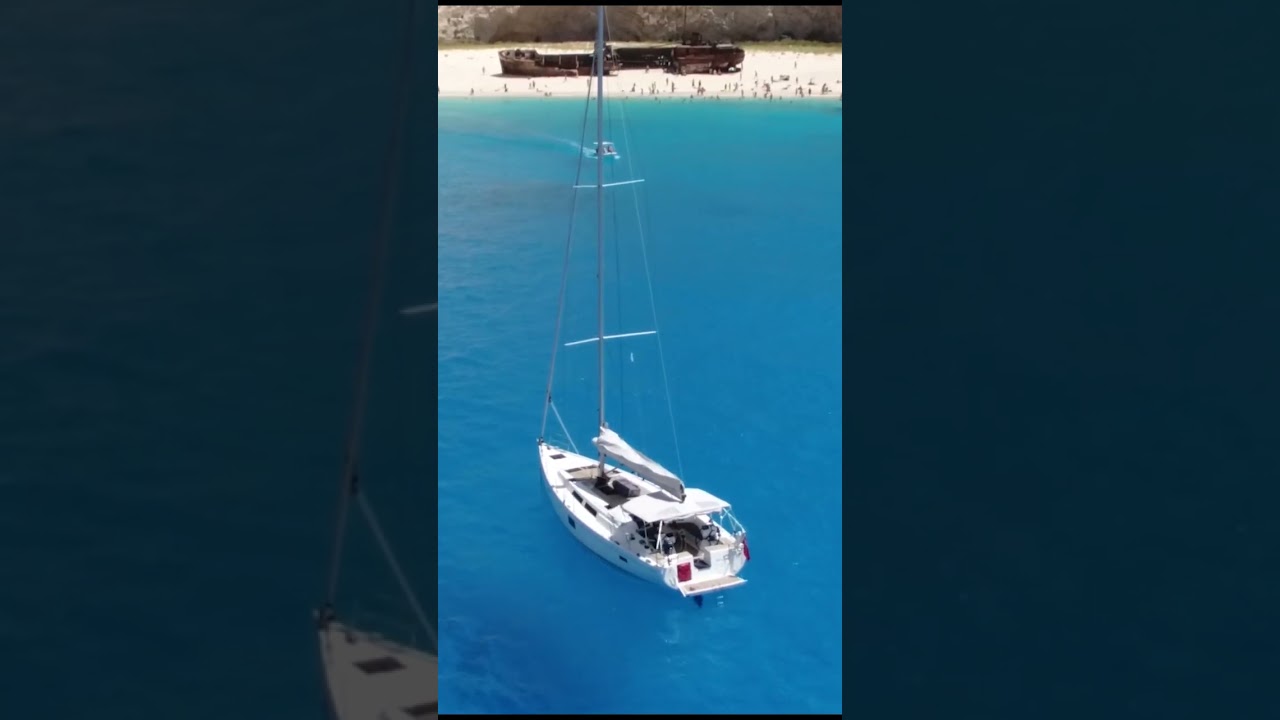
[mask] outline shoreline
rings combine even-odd
[[[701,103],[706,102],[728,104],[766,104],[820,106],[826,104],[839,108],[842,104],[839,98],[826,97],[813,99],[796,97],[764,99],[760,98],[722,97],[701,97],[697,98],[648,96],[635,98],[623,96],[611,98],[606,93],[606,102],[681,103]],[[576,96],[562,95],[548,97],[535,95],[475,96],[438,95],[437,102],[460,103],[500,104],[506,102],[520,102],[534,100],[551,103],[556,102],[575,102],[581,105],[585,99],[585,92]]]
[[[838,53],[774,52],[748,52],[741,72],[717,75],[676,75],[656,70],[626,70],[605,78],[605,94],[615,99],[688,102],[693,101],[754,101],[775,102],[823,100],[838,102],[842,100],[842,55]],[[588,78],[502,76],[496,49],[438,49],[438,99],[569,98],[580,100],[584,98]]]

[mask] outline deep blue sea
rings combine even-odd
[[[577,543],[553,514],[543,488],[536,452],[570,218],[575,218],[562,342],[595,335],[595,190],[584,191],[575,214],[572,190],[582,152],[583,100],[440,101],[439,105],[439,392],[441,703],[442,712],[842,712],[842,464],[841,345],[842,115],[838,103],[607,102],[606,131],[622,157],[609,163],[609,181],[644,178],[644,184],[606,190],[606,333],[650,331],[655,309],[680,449],[672,437],[654,336],[610,342],[606,368],[609,425],[660,462],[683,470],[687,483],[727,498],[749,533],[753,557],[743,574],[749,583],[697,608],[691,601],[617,571]],[[596,410],[596,352],[591,345],[561,349],[555,402],[579,447],[589,450]],[[580,183],[595,182],[591,161]]]

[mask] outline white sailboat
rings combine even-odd
[[[596,191],[597,215],[597,336],[564,344],[568,353],[593,343],[598,358],[598,435],[592,440],[597,452],[594,457],[579,453],[553,401],[552,392],[564,310],[564,289],[570,264],[566,262],[538,450],[545,489],[558,518],[581,543],[606,561],[632,575],[670,588],[699,601],[703,595],[742,585],[746,581],[739,576],[750,556],[745,529],[732,514],[729,503],[703,490],[686,486],[683,479],[629,444],[606,421],[605,342],[657,335],[657,331],[606,334],[604,304],[604,227],[606,192],[615,187],[637,184],[640,180],[606,183],[604,177],[605,155],[596,153],[596,184],[574,187]],[[603,69],[605,9],[600,5],[595,49],[596,121],[597,147],[604,145]],[[548,416],[554,414],[568,441],[569,448],[556,446],[545,439]]]
[[[374,280],[367,311],[352,423],[341,484],[326,598],[314,615],[329,709],[334,720],[424,720],[438,718],[438,674],[437,645],[434,624],[428,619],[371,506],[357,474],[377,317],[381,310],[381,291],[398,181],[397,171],[411,88],[417,1],[407,0],[405,54],[400,80],[398,110],[388,160],[384,204],[376,237]],[[416,629],[411,637],[396,640],[342,617],[335,607],[352,500],[362,514],[373,537],[399,587],[406,607],[412,612]],[[436,317],[436,302],[402,309],[400,315]]]

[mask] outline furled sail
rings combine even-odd
[[[626,466],[640,476],[651,482],[681,501],[685,500],[685,488],[682,480],[670,471],[631,446],[615,432],[608,428],[601,427],[599,436],[593,439],[595,446],[606,456]]]

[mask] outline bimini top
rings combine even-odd
[[[663,493],[657,493],[635,497],[622,504],[622,508],[637,518],[647,523],[664,522],[704,514],[709,514],[728,508],[729,504],[705,491],[695,488],[688,488],[684,501],[677,501]]]
[[[641,477],[649,481],[679,500],[683,500],[686,492],[682,480],[669,470],[631,446],[614,431],[606,427],[601,427],[599,436],[593,439],[593,443],[605,455],[629,468]]]

